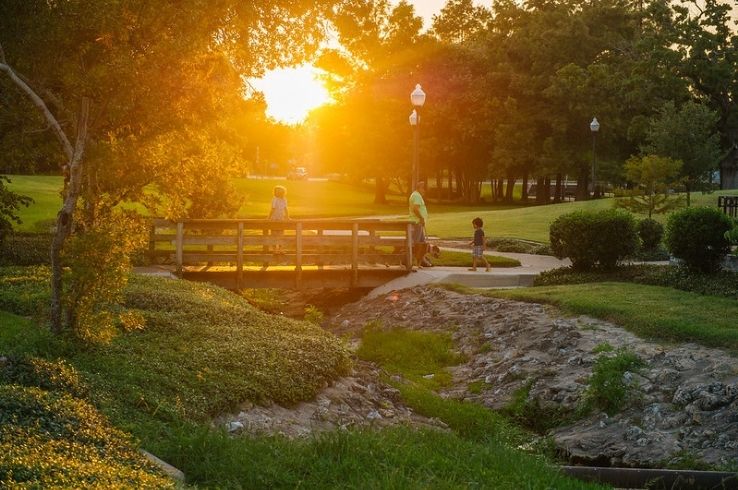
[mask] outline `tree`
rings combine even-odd
[[[62,296],[61,253],[68,237],[95,229],[123,200],[144,200],[146,185],[176,182],[183,184],[167,187],[177,193],[189,188],[190,177],[206,167],[213,169],[210,179],[196,181],[199,200],[217,204],[233,168],[229,152],[217,147],[226,143],[227,118],[242,105],[242,76],[256,76],[269,67],[301,60],[314,52],[323,36],[322,21],[336,3],[332,2],[295,2],[288,0],[253,2],[187,0],[176,2],[134,0],[127,2],[48,2],[41,0],[7,0],[0,7],[0,68],[17,89],[16,96],[30,99],[56,135],[64,152],[64,203],[57,220],[57,229],[52,249],[52,330],[62,330]],[[172,147],[167,144],[199,134],[199,145]],[[188,165],[171,165],[172,152]],[[183,206],[192,199],[179,199]],[[184,215],[184,208],[172,211]]]
[[[690,206],[690,195],[692,191],[703,189],[709,184],[712,171],[717,168],[721,155],[719,144],[719,136],[715,130],[715,125],[718,119],[717,114],[705,105],[689,101],[678,110],[673,102],[668,102],[651,121],[647,134],[647,142],[642,149],[644,153],[664,156],[683,162],[681,170],[687,198],[686,203]]]
[[[661,45],[661,52],[678,54],[676,66],[677,73],[689,82],[694,93],[705,101],[718,115],[717,125],[723,154],[720,163],[720,185],[722,189],[738,188],[738,102],[735,97],[738,92],[738,79],[734,76],[738,68],[738,50],[734,49],[738,42],[738,34],[735,30],[731,7],[728,3],[715,0],[702,1],[692,0],[685,0],[677,4],[672,4],[671,29],[664,38]]]
[[[683,199],[681,195],[674,195],[669,192],[679,183],[682,166],[682,161],[656,155],[647,155],[642,157],[631,157],[625,164],[625,174],[628,181],[636,185],[634,190],[624,191],[626,197],[617,199],[615,205],[635,213],[646,213],[650,219],[654,213],[659,214],[664,213],[681,206]]]
[[[474,5],[471,0],[448,0],[438,15],[433,15],[431,34],[443,42],[455,44],[462,44],[483,33],[492,18],[491,12],[486,8]]]
[[[0,175],[0,246],[2,245],[8,233],[12,231],[13,223],[21,223],[17,213],[21,206],[28,206],[34,201],[29,197],[20,195],[11,191],[7,188],[6,184],[12,182],[6,176]]]

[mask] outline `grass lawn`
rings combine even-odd
[[[373,204],[373,188],[327,181],[289,181],[270,179],[237,179],[234,186],[244,198],[244,202],[237,215],[246,218],[265,217],[268,212],[274,185],[286,185],[289,208],[291,217],[378,216],[408,215],[406,200],[398,196],[389,196],[390,202],[385,205]],[[561,214],[584,209],[606,209],[613,205],[613,198],[592,201],[568,202],[543,206],[470,206],[428,203],[430,217],[427,230],[430,235],[446,238],[472,237],[473,231],[471,220],[478,216],[484,220],[486,236],[495,238],[506,237],[548,242],[548,231],[550,223]],[[61,186],[61,178],[51,176],[11,176],[13,182],[9,187],[16,192],[33,197],[37,202],[19,213],[24,223],[18,228],[23,231],[34,231],[39,221],[50,220],[55,217],[61,202],[58,193]],[[738,189],[710,194],[692,193],[693,206],[716,206],[718,195],[738,195]],[[666,216],[656,216],[656,220],[665,221]]]
[[[467,252],[463,252],[442,250],[438,258],[431,258],[431,262],[436,266],[446,266],[471,267],[472,263],[471,251]],[[510,258],[484,254],[491,267],[498,268],[517,267],[521,265],[520,261]]]
[[[615,282],[605,282],[560,286],[547,286],[501,291],[474,291],[480,294],[532,302],[553,304],[572,314],[584,314],[616,323],[642,337],[668,341],[694,342],[713,347],[721,347],[738,353],[738,300],[702,295],[664,287]]]

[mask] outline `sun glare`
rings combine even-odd
[[[309,65],[304,65],[294,68],[282,68],[268,72],[263,78],[250,81],[256,90],[263,92],[267,105],[267,115],[281,122],[289,124],[298,124],[304,121],[310,111],[315,108],[327,103],[331,100],[327,90],[318,78],[319,70]]]

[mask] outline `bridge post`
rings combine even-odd
[[[359,241],[359,223],[352,223],[352,250],[351,267],[352,271],[351,282],[351,286],[355,287],[358,282],[358,269]]]
[[[300,290],[302,283],[302,262],[303,242],[302,238],[303,224],[302,222],[297,222],[295,231],[296,235],[296,268],[295,266],[296,274],[296,287]]]
[[[181,278],[183,270],[183,247],[184,223],[180,221],[177,222],[176,241],[176,254],[177,276]]]
[[[243,285],[243,254],[244,238],[243,233],[244,229],[244,225],[243,221],[238,223],[237,248],[237,276],[236,281],[237,289],[241,289]]]
[[[406,262],[406,270],[411,271],[413,266],[413,255],[412,228],[412,224],[408,224],[406,228],[406,247],[407,251]]]

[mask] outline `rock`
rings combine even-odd
[[[244,429],[244,425],[242,422],[238,421],[231,421],[226,424],[226,428],[229,433],[232,433],[241,431]]]
[[[383,418],[379,411],[375,410],[371,410],[366,416],[367,420],[371,421],[381,419]]]

